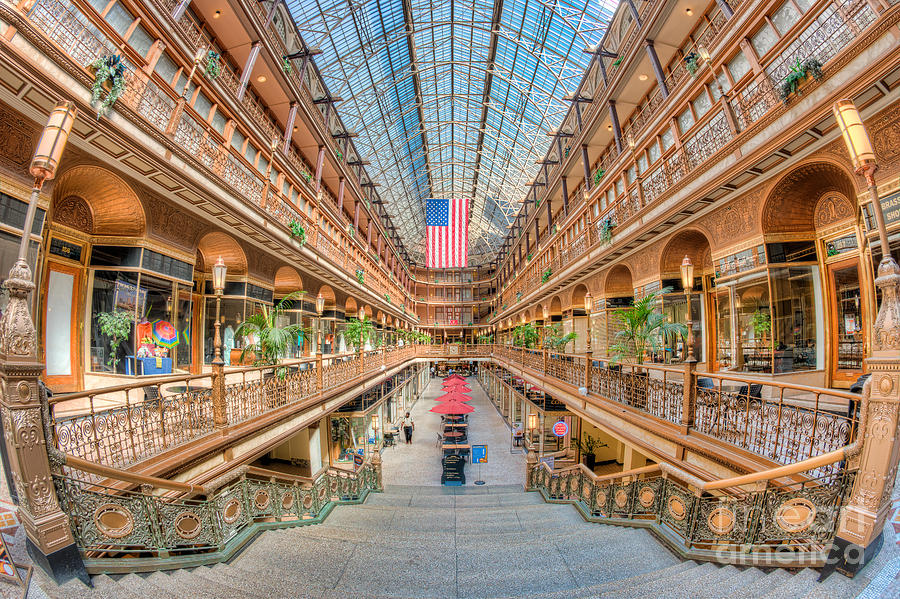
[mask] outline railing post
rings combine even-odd
[[[681,424],[685,432],[693,426],[696,402],[696,387],[695,362],[687,361],[683,364],[684,369],[683,382],[683,400]]]
[[[40,382],[43,365],[39,358],[37,336],[29,308],[28,296],[35,287],[30,267],[21,256],[14,264],[4,285],[8,291],[9,299],[0,324],[0,403],[4,432],[6,470],[10,472],[16,489],[12,492],[18,503],[18,517],[26,533],[26,548],[33,561],[52,576],[59,585],[74,576],[89,585],[89,579],[73,537],[68,517],[59,507],[49,457],[52,452],[57,452],[50,433],[49,406]],[[40,187],[36,186],[32,203],[35,207]],[[27,217],[25,230],[30,230],[30,221]]]
[[[322,354],[318,353],[316,356],[315,366],[316,368],[316,391],[320,393],[323,389],[323,363]]]
[[[537,459],[533,451],[529,451],[526,457],[525,482],[524,483],[526,491],[533,488],[531,482],[532,474],[537,463]]]
[[[900,402],[900,267],[886,251],[878,270],[878,276],[875,282],[882,292],[882,302],[875,322],[871,356],[866,359],[866,370],[872,373],[863,390],[859,428],[853,450],[847,452],[846,469],[858,468],[849,500],[842,510],[834,541],[822,572],[823,578],[835,569],[852,578],[878,551],[883,543],[883,528],[891,506],[893,489],[900,457],[900,428],[898,424],[898,406]]]
[[[585,355],[586,365],[585,367],[584,384],[586,390],[586,394],[590,392],[592,385],[592,354],[589,350]]]
[[[214,427],[217,429],[222,429],[228,426],[227,407],[225,398],[224,369],[224,360],[214,360],[212,366],[212,402]]]
[[[542,353],[543,351],[543,367],[542,372],[545,376],[548,372],[548,358],[549,360],[548,352],[547,348],[543,348]]]

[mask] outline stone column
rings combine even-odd
[[[843,507],[836,535],[822,574],[823,578],[835,569],[852,578],[877,553],[883,542],[882,532],[891,506],[891,500],[900,454],[900,427],[898,423],[898,407],[900,403],[900,266],[888,255],[882,259],[875,284],[882,292],[882,302],[874,326],[873,353],[866,361],[866,368],[872,375],[864,386],[857,440],[848,452],[845,469],[858,469],[848,504]]]
[[[12,268],[5,284],[9,294],[9,303],[0,323],[0,403],[6,448],[18,503],[18,516],[25,530],[27,551],[34,562],[52,576],[59,585],[75,576],[86,583],[91,584],[72,534],[68,518],[58,504],[48,453],[48,443],[52,445],[49,418],[49,408],[39,386],[43,365],[38,356],[37,334],[29,310],[28,294],[35,288],[30,268],[24,258],[19,258]]]

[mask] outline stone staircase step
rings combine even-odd
[[[233,598],[260,599],[265,596],[252,593],[242,587],[240,578],[235,578],[231,583],[217,582],[212,582],[198,576],[193,573],[196,569],[190,571],[183,569],[168,573],[172,582],[181,592],[192,597],[207,597],[211,599],[226,599]]]
[[[728,596],[730,599],[758,599],[764,596],[768,593],[789,583],[793,576],[791,573],[783,569],[774,569],[761,578],[750,582],[741,587]]]
[[[794,574],[787,585],[783,588],[777,588],[772,590],[767,594],[763,596],[763,599],[779,599],[783,597],[785,590],[789,590],[792,597],[801,597],[814,590],[818,584],[819,571],[807,568]]]
[[[166,589],[161,588],[146,580],[148,574],[141,574],[131,573],[117,580],[119,584],[126,587],[136,594],[147,599],[151,598],[168,599],[178,599],[178,595]]]

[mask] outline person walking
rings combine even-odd
[[[406,412],[405,417],[401,421],[401,426],[404,432],[406,444],[411,444],[412,434],[414,427],[414,423],[410,416],[410,412]]]

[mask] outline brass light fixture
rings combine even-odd
[[[593,306],[593,297],[588,289],[584,297],[584,308],[587,320],[586,351],[589,357],[592,353],[591,315]]]
[[[222,347],[220,331],[220,313],[221,297],[223,293],[225,285],[227,271],[227,267],[220,255],[212,268],[212,283],[216,298],[216,313],[214,323],[214,356],[213,365],[218,366],[224,365],[224,361],[222,355]]]

